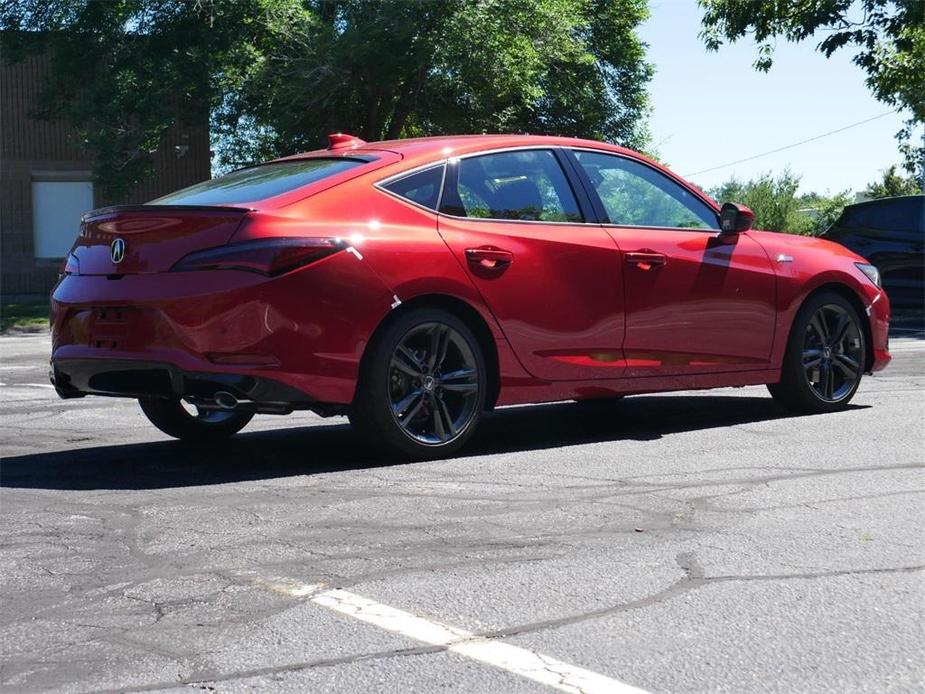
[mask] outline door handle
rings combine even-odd
[[[628,252],[625,255],[626,262],[634,265],[643,270],[647,271],[667,264],[667,256],[664,254],[647,250],[640,250],[642,251]]]
[[[504,269],[512,263],[513,259],[513,253],[509,251],[492,247],[467,248],[465,252],[468,263],[484,269],[495,270]]]

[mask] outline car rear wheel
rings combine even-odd
[[[821,413],[842,410],[847,406],[859,386],[864,369],[866,351],[864,334],[857,311],[846,299],[835,293],[825,292],[811,298],[798,312],[789,338],[783,364],[781,382],[767,386],[773,397],[791,410],[809,413]]]
[[[477,340],[471,330],[457,316],[438,309],[420,309],[404,314],[374,338],[368,349],[350,416],[351,423],[370,440],[383,444],[403,457],[414,459],[432,459],[452,455],[468,441],[477,427],[484,405],[487,387],[485,361]]]
[[[254,417],[252,412],[233,410],[223,410],[196,408],[177,398],[140,398],[139,403],[142,410],[152,424],[167,435],[186,441],[214,441],[224,439],[233,435],[242,429]]]

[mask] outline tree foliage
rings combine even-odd
[[[381,2],[352,0],[4,0],[0,10],[4,58],[15,59],[31,51],[50,51],[53,63],[37,112],[70,121],[96,159],[96,174],[107,185],[133,184],[151,172],[152,156],[164,132],[175,123],[201,122],[209,114],[220,165],[228,166],[318,146],[327,132],[348,131],[368,140],[454,132],[539,132],[591,137],[642,147],[646,142],[647,84],[653,73],[635,29],[647,17],[646,0],[444,0]]]
[[[878,198],[909,195],[925,192],[925,187],[920,187],[919,183],[911,176],[903,176],[897,172],[897,167],[894,165],[884,171],[882,179],[871,183],[866,187],[865,194],[870,198]]]
[[[807,235],[814,235],[824,230],[834,222],[851,199],[847,190],[833,195],[812,193],[798,195],[800,177],[786,170],[776,177],[768,172],[746,182],[732,178],[708,192],[710,196],[720,202],[736,202],[747,205],[755,214],[755,228],[765,230]]]
[[[709,50],[717,50],[726,41],[732,42],[749,35],[758,43],[758,54],[754,64],[756,69],[766,71],[772,66],[775,39],[798,42],[822,33],[825,37],[818,45],[818,50],[828,57],[840,49],[854,50],[853,62],[866,72],[866,84],[877,99],[904,112],[908,118],[903,129],[897,134],[908,171],[917,172],[925,168],[925,148],[910,139],[914,126],[925,124],[925,2],[921,0],[778,0],[763,2],[748,0],[698,0],[705,11],[701,36]]]

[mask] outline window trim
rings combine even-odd
[[[700,191],[670,172],[662,171],[640,158],[622,153],[594,147],[565,145],[542,145],[537,144],[495,148],[444,157],[389,176],[373,183],[373,187],[402,202],[437,215],[460,221],[573,226],[593,224],[605,227],[639,229],[661,229],[719,235],[720,229],[699,229],[684,227],[643,226],[614,224],[609,221],[600,198],[574,154],[575,151],[584,151],[617,157],[641,164],[668,178],[689,192],[715,213],[719,227],[719,213],[713,202]],[[570,185],[584,219],[576,222],[563,221],[521,220],[461,217],[441,210],[448,182],[457,180],[459,161],[473,157],[507,152],[528,150],[547,150],[553,152]],[[389,191],[382,186],[399,179],[442,164],[444,168],[440,193],[438,200],[438,209],[434,210]]]
[[[446,168],[440,198],[440,207],[437,214],[451,219],[472,222],[483,222],[572,226],[598,223],[588,217],[589,206],[582,198],[583,188],[577,187],[571,171],[564,162],[560,154],[562,147],[558,145],[528,145],[479,151],[446,158]],[[582,219],[577,221],[559,221],[523,220],[483,217],[474,218],[455,215],[443,211],[442,207],[446,186],[451,183],[457,186],[459,169],[458,164],[461,160],[477,157],[504,153],[516,151],[550,151],[563,174],[576,202],[577,207]]]
[[[605,227],[637,229],[659,229],[701,233],[720,234],[719,213],[711,202],[698,190],[673,174],[662,171],[642,159],[624,154],[595,148],[577,146],[573,147],[569,146],[564,148],[568,155],[583,186],[588,187],[588,194],[591,199],[598,217],[598,223]],[[576,151],[583,151],[610,156],[630,161],[642,165],[673,182],[693,195],[716,215],[717,229],[708,229],[670,226],[617,224],[610,221],[600,197],[574,153]]]
[[[447,174],[448,162],[446,158],[424,164],[392,175],[374,182],[373,187],[397,200],[434,214],[439,214],[439,210],[442,203]],[[393,192],[386,187],[390,184],[433,168],[442,167],[441,178],[437,200],[437,208],[434,209]]]

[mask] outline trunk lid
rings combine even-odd
[[[78,264],[77,275],[119,275],[166,272],[180,259],[191,252],[226,244],[238,228],[248,212],[248,208],[200,206],[141,205],[104,208],[87,214],[82,221],[80,233],[71,251]]]

